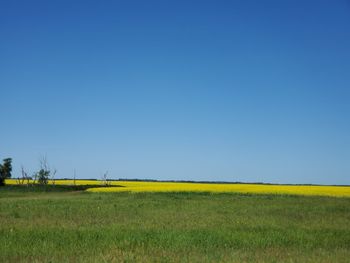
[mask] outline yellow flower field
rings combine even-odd
[[[206,183],[157,182],[125,181],[109,181],[109,187],[104,187],[104,182],[95,180],[76,180],[75,185],[87,185],[102,186],[87,189],[88,192],[200,192],[223,193],[242,193],[265,194],[278,194],[301,195],[333,196],[336,197],[350,197],[350,186],[330,186],[282,185],[245,184],[228,184]],[[55,181],[49,181],[49,184],[66,185],[73,185],[75,180],[57,180]],[[5,184],[18,184],[17,179],[7,179]]]

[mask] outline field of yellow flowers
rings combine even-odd
[[[95,187],[89,188],[85,191],[92,192],[199,192],[222,193],[233,193],[256,194],[275,194],[323,196],[344,197],[350,197],[350,186],[329,186],[307,185],[279,185],[257,184],[248,184],[234,183],[230,184],[210,183],[198,183],[176,182],[158,182],[136,181],[108,181],[108,187],[105,186],[106,182],[95,180],[57,180],[53,181],[49,181],[49,184],[66,185],[90,185]],[[5,181],[8,184],[18,184],[20,181],[13,179],[9,179]]]

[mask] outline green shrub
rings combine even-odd
[[[6,158],[4,159],[3,160],[3,164],[0,164],[0,186],[3,186],[5,183],[5,179],[11,177],[12,167],[12,158]]]

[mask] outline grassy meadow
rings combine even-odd
[[[0,262],[348,262],[350,255],[350,198],[344,197],[309,196],[265,194],[185,192],[116,192],[104,193],[84,191],[91,186],[80,185],[72,186],[63,185],[33,186],[9,185],[0,188]]]

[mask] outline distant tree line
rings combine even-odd
[[[55,177],[57,170],[50,167],[48,162],[46,156],[39,158],[39,170],[31,175],[27,173],[23,166],[21,168],[21,177],[16,178],[17,184],[22,185],[37,185],[35,184],[44,185],[48,185],[49,183],[55,185]],[[12,158],[5,158],[0,166],[0,186],[4,186],[6,182],[6,179],[11,178],[12,166]],[[110,181],[108,178],[108,171],[102,174],[102,179],[101,181],[104,186],[110,186]],[[75,186],[76,184],[76,174],[74,169],[74,176],[73,180]]]
[[[23,184],[26,182],[27,186],[28,185],[32,182],[32,184],[39,183],[37,184],[43,185],[47,185],[50,179],[52,179],[54,183],[54,177],[56,173],[56,169],[51,169],[45,156],[40,159],[40,166],[39,171],[35,172],[33,176],[29,176],[27,172],[25,171],[23,167],[22,168],[22,178],[17,179],[19,184]],[[9,178],[11,178],[12,166],[12,158],[4,158],[2,164],[0,164],[0,186],[4,186],[5,184],[5,180]]]

